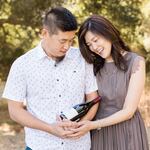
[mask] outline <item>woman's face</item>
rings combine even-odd
[[[102,36],[96,34],[89,31],[85,34],[85,41],[90,50],[95,53],[99,55],[107,61],[109,62],[112,61],[111,51],[112,43],[108,40],[106,39]]]

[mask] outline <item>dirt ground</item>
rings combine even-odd
[[[22,129],[20,132],[16,133],[14,131],[8,132],[10,131],[0,131],[0,150],[22,150],[26,149],[23,147],[25,147],[24,138],[24,132]]]

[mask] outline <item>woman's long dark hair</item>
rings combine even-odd
[[[103,36],[105,39],[109,40],[112,44],[111,54],[115,64],[119,70],[126,71],[127,69],[127,65],[125,60],[121,53],[121,52],[126,51],[130,51],[129,47],[126,45],[120,36],[120,32],[116,29],[110,21],[103,17],[98,15],[92,15],[92,16],[85,20],[81,26],[78,33],[78,40],[81,53],[87,62],[90,63],[94,64],[94,71],[95,75],[97,74],[104,65],[105,61],[105,59],[91,51],[87,45],[86,46],[85,37],[85,36],[88,30],[89,31],[97,35]]]

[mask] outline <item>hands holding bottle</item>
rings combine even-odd
[[[95,129],[96,127],[97,129],[96,122],[94,121],[90,121],[86,120],[78,122],[76,122],[65,119],[66,120],[60,120],[55,124],[53,124],[54,130],[53,130],[54,132],[52,134],[57,136],[61,138],[77,139],[84,135],[91,130]]]
[[[54,135],[63,139],[65,138],[69,138],[70,136],[70,135],[74,134],[74,131],[70,130],[74,128],[75,129],[77,125],[76,126],[76,122],[72,122],[68,120],[66,121],[58,121],[52,124],[51,125],[51,129],[49,133],[53,134]]]
[[[68,138],[75,139],[79,138],[84,135],[91,130],[95,129],[99,126],[97,126],[97,121],[90,121],[86,119],[94,118],[93,117],[93,112],[92,110],[92,115],[88,115],[90,116],[86,118],[85,117],[83,118],[87,120],[85,120],[80,119],[87,114],[87,113],[93,106],[99,102],[100,102],[101,98],[102,97],[98,96],[96,98],[84,103],[78,104],[74,106],[70,109],[67,111],[61,112],[61,114],[57,116],[56,120],[58,121],[54,128],[56,128],[54,133],[51,133],[62,138]],[[75,122],[79,120],[81,121],[79,122]],[[97,105],[96,107],[93,109],[96,109]],[[95,112],[96,114],[96,111]]]
[[[91,130],[96,129],[97,129],[97,122],[95,121],[94,121],[85,120],[81,121],[77,123],[78,127],[70,130],[74,132],[72,135],[69,135],[69,139],[70,138],[76,139],[79,138],[84,135]]]

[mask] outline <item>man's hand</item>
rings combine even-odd
[[[52,129],[51,129],[50,133],[56,136],[65,139],[63,138],[67,138],[71,135],[75,133],[73,132],[75,131],[71,130],[77,126],[77,124],[78,123],[67,120],[64,120],[62,121],[58,121],[55,123],[51,124]]]

